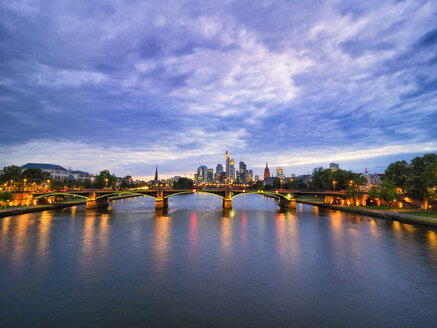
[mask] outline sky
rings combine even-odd
[[[360,172],[366,167],[372,172],[381,172],[391,162],[437,151],[437,1],[252,1],[61,1],[0,1],[0,167],[31,162],[52,163],[94,173],[106,168],[119,176],[129,175],[142,178],[152,178],[156,164],[161,176],[185,175],[189,177],[200,164],[215,168],[217,163],[223,163],[226,147],[237,164],[241,159],[257,174],[262,174],[266,161],[272,169],[281,165],[286,175],[310,173],[313,168],[335,162],[342,168]]]

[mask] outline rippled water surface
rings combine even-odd
[[[88,210],[81,206],[67,209],[0,218],[0,327],[95,327],[99,326],[186,327],[437,327],[437,229],[393,222],[302,205],[288,213],[279,213],[274,200],[256,195],[245,195],[234,199],[234,209],[226,214],[222,211],[220,198],[210,195],[183,195],[170,198],[170,207],[167,213],[155,213],[153,200],[149,198],[136,198],[114,201],[109,209]]]

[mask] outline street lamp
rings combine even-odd
[[[105,178],[105,188],[107,188],[108,180],[108,178]]]
[[[23,181],[23,190],[27,189],[26,188],[26,184],[27,180],[26,177]]]
[[[335,192],[335,186],[336,182],[337,181],[333,180],[333,186]]]

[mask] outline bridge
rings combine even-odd
[[[65,196],[83,198],[86,202],[87,208],[108,207],[110,197],[127,195],[152,197],[155,201],[155,209],[164,209],[169,207],[168,198],[183,194],[188,194],[203,193],[215,195],[223,199],[223,208],[228,209],[232,208],[232,199],[241,195],[248,194],[255,194],[273,197],[279,199],[279,206],[285,208],[296,208],[294,193],[290,190],[272,190],[274,191],[260,190],[232,189],[191,189],[187,190],[161,189],[135,189],[131,190],[121,190],[117,191],[107,190],[74,190],[51,192],[41,192],[32,194],[32,199],[35,204],[46,203],[48,199],[65,198]]]

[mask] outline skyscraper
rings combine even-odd
[[[223,171],[223,165],[221,164],[217,164],[216,168],[216,172],[214,176],[214,182],[218,182],[223,182],[219,180],[221,180],[221,178]]]
[[[214,176],[213,169],[207,169],[207,175],[206,182],[209,183],[213,183],[213,178]]]
[[[229,184],[230,180],[230,158],[228,153],[228,149],[226,149],[226,173],[227,181]]]
[[[235,179],[235,174],[234,159],[230,159],[229,172],[229,183],[233,183]]]
[[[264,173],[264,179],[268,178],[270,177],[270,173],[267,162],[266,161],[266,165]]]
[[[339,164],[337,163],[330,163],[329,166],[330,164],[330,169],[333,171],[335,171],[339,169]]]
[[[284,179],[283,168],[279,167],[277,167],[276,170],[276,174],[277,178],[278,178],[282,180]]]
[[[197,182],[200,183],[202,182],[205,183],[207,182],[207,167],[205,166],[200,166],[197,171]]]

